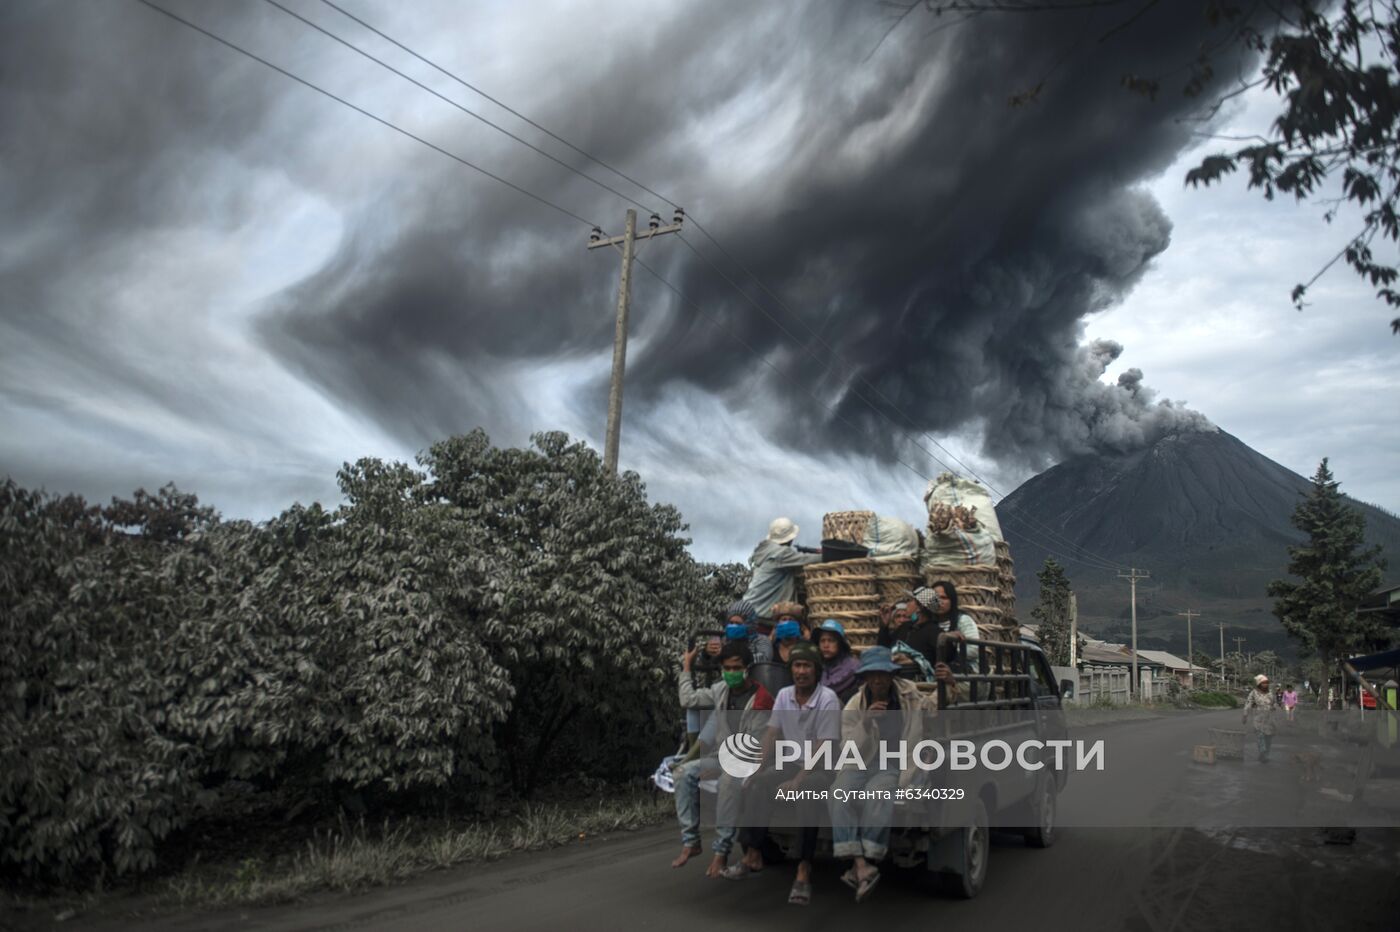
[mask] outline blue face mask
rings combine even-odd
[[[911,622],[917,622],[920,616],[918,612],[910,612],[909,618]]]

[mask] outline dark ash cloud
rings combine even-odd
[[[1198,415],[1155,401],[1139,376],[1104,385],[1105,347],[1080,347],[1084,317],[1122,300],[1170,240],[1170,222],[1137,184],[1165,167],[1188,139],[1189,101],[1166,93],[1153,103],[1120,90],[1120,75],[1170,72],[1189,60],[1204,33],[1193,8],[1157,6],[1109,43],[1091,41],[1117,21],[1113,10],[1066,16],[989,16],[930,37],[916,14],[868,61],[863,61],[885,25],[879,5],[729,3],[652,7],[644,26],[604,47],[588,44],[573,21],[533,23],[536,44],[558,51],[549,65],[522,50],[519,80],[492,87],[549,126],[685,204],[796,313],[780,309],[750,281],[748,292],[782,322],[769,321],[675,239],[647,245],[642,254],[721,325],[698,317],[638,268],[628,389],[629,420],[644,426],[677,390],[704,392],[761,421],[770,441],[815,455],[872,451],[887,458],[911,453],[886,420],[942,435],[982,430],[987,456],[1030,467],[1089,449],[1117,449],[1204,422]],[[191,392],[179,367],[153,367],[139,354],[113,352],[102,301],[171,237],[196,228],[232,236],[263,220],[289,189],[333,207],[341,221],[327,260],[303,280],[263,298],[250,330],[281,367],[409,446],[481,424],[511,442],[533,418],[540,371],[608,354],[617,260],[583,250],[587,230],[135,5],[13,3],[0,14],[0,208],[17,223],[0,250],[1,328],[15,346],[43,346],[95,381],[100,374],[161,415],[246,431],[238,402]],[[514,146],[262,4],[171,3],[172,7],[614,231],[627,205]],[[364,7],[365,15],[413,45],[443,49],[434,25],[454,8]],[[606,364],[568,400],[584,419],[601,421]],[[296,7],[361,43],[365,35],[312,2]],[[691,229],[686,238],[738,281],[744,274]],[[1012,109],[1006,99],[1051,75],[1035,103]],[[165,349],[175,359],[197,353],[173,332]],[[443,92],[509,120],[450,84]],[[473,76],[472,65],[449,52],[444,62]]]

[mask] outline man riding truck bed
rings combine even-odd
[[[736,835],[741,795],[740,782],[722,773],[716,753],[718,748],[733,731],[746,731],[758,739],[764,731],[767,713],[774,707],[774,697],[749,677],[747,671],[754,661],[748,647],[741,642],[729,642],[721,650],[722,680],[705,690],[697,690],[689,674],[697,656],[697,650],[688,651],[683,658],[683,673],[679,681],[679,699],[683,708],[691,708],[701,701],[715,710],[701,740],[703,756],[682,765],[674,774],[675,803],[682,836],[682,851],[671,864],[679,868],[700,853],[700,781],[718,776],[719,784],[713,859],[706,873],[710,877],[718,877],[724,869]]]
[[[771,521],[767,537],[757,545],[750,558],[751,580],[743,599],[755,607],[760,614],[758,621],[762,633],[769,634],[764,628],[771,627],[773,607],[778,603],[790,603],[795,601],[797,589],[796,575],[803,566],[821,561],[820,550],[795,546],[794,542],[799,532],[798,526],[785,516]]]

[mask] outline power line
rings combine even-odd
[[[597,224],[514,183],[357,105],[186,19],[148,0],[135,0],[143,5],[311,89],[477,172],[519,193],[572,219],[591,227]]]
[[[570,218],[593,227],[598,227],[598,225],[593,223],[589,220],[559,205],[528,190],[523,187],[500,176],[476,164],[401,127],[353,103],[276,64],[242,47],[231,41],[208,30],[166,9],[157,5],[149,0],[137,0],[141,3],[151,9],[223,45],[228,48],[253,60],[295,81],[300,84],[337,102],[356,112],[369,118],[441,154],[446,156],[463,165],[516,191],[545,206],[547,206],[561,213]],[[761,306],[755,302],[731,279],[720,270],[709,260],[696,250],[688,242],[687,244],[696,254],[706,261],[721,274],[732,287],[748,300],[773,322],[779,326],[790,338],[796,339],[787,329]],[[1117,567],[1104,560],[1101,561],[1104,565],[1093,563],[1085,559],[1075,557],[1063,554],[1055,553],[1055,548],[1052,546],[1046,546],[1045,542],[1040,539],[1038,535],[1035,535],[1030,537],[1034,543],[1039,543],[1053,554],[1058,556],[1071,562],[1075,562],[1093,568],[1101,570],[1111,570]],[[638,258],[638,263],[640,264],[677,294],[682,300],[693,308],[699,310],[698,306],[668,281],[663,278]],[[776,373],[781,376],[782,372],[776,366],[754,347],[735,334],[736,339],[743,345],[757,356]],[[832,405],[819,398],[814,391],[809,389],[809,393],[815,398],[834,415],[840,419],[846,425],[854,428],[854,425]],[[351,46],[312,23],[293,13],[272,0],[268,0],[268,2],[298,19],[311,25],[315,28],[348,46],[354,49],[354,46]],[[856,391],[855,393],[856,398],[865,404],[882,417],[892,424],[893,423],[888,416],[881,411],[866,398]],[[401,75],[413,83],[435,95],[441,97],[442,95],[438,94],[430,88],[427,88],[416,81],[397,71],[389,66],[383,65],[389,70]],[[896,456],[895,460],[927,481],[929,477],[910,465],[902,459]],[[951,468],[945,463],[921,445],[914,441],[916,445],[932,459],[947,468]],[[596,184],[607,188],[607,186],[585,174],[576,171],[569,166],[565,165],[567,167]],[[702,231],[715,245],[723,250],[723,248],[714,237],[702,229]],[[501,131],[515,139],[527,145],[529,144],[502,129]],[[906,436],[912,438],[908,431],[907,431],[895,424],[896,428],[904,432]],[[607,189],[620,196],[625,198],[627,196],[621,194],[610,188]],[[488,121],[482,120],[495,128],[501,129]],[[759,281],[760,286],[767,291],[768,289]],[[663,197],[668,203],[675,203]],[[378,61],[371,56],[365,55],[373,60]],[[447,101],[457,106],[453,101]],[[823,341],[824,345],[830,346]],[[533,150],[536,147],[530,146]],[[541,154],[549,155],[546,152]],[[757,277],[753,276],[757,282]],[[632,203],[638,203],[633,200]],[[792,313],[789,308],[789,313]],[[810,351],[807,351],[810,356]],[[465,108],[458,108],[465,110]],[[577,150],[581,152],[584,150]],[[701,311],[702,315],[705,313]],[[941,445],[938,446],[942,449]]]
[[[464,87],[496,105],[551,138],[674,208],[680,205],[601,159],[592,155],[491,95],[427,58],[330,0],[320,0],[326,5]]]
[[[473,118],[496,130],[569,171],[651,214],[653,209],[551,154],[409,75],[368,52],[359,48],[345,39],[287,7],[277,0],[264,0],[270,5],[335,41]]]
[[[320,0],[324,4],[452,80],[495,104],[556,141],[673,207],[679,204],[550,130],[330,0]],[[441,94],[273,0],[265,0],[270,4],[434,95],[583,178],[643,209],[649,208]],[[861,383],[887,405],[904,414],[884,393],[861,374],[858,366],[847,363],[842,355],[798,314],[788,306],[751,270],[735,257],[691,214],[692,223],[719,251],[751,278],[781,308],[798,321]],[[1029,537],[1033,526],[1037,528],[1036,539],[1042,536],[1080,554],[1079,562],[1089,565],[1103,564],[1103,569],[1120,570],[1122,565],[1075,542],[1030,516],[1008,513],[1006,518],[1022,527]],[[914,426],[903,428],[857,391],[855,397],[901,432],[934,461],[956,475],[957,470],[913,439]],[[1007,497],[939,442],[928,430],[917,431],[999,499]],[[723,276],[731,286],[796,343],[798,338],[682,237],[689,249]]]

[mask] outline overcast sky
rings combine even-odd
[[[1287,292],[1336,253],[1347,230],[1323,224],[1319,206],[1266,202],[1236,178],[1206,192],[1182,187],[1184,172],[1210,148],[1176,79],[1152,103],[1120,89],[1121,75],[1177,72],[1204,36],[1192,3],[1156,8],[1103,44],[1113,12],[1059,18],[983,17],[952,30],[915,13],[872,54],[891,17],[876,3],[345,3],[346,9],[687,209],[724,249],[696,229],[644,245],[640,258],[686,297],[637,268],[621,462],[687,515],[700,557],[742,559],[776,513],[793,516],[814,543],[823,511],[865,506],[915,520],[941,444],[1002,492],[1070,454],[1133,448],[1171,431],[1216,425],[1303,475],[1324,455],[1352,495],[1400,511],[1400,347],[1370,291],[1340,267],[1312,289],[1309,309],[1293,311]],[[266,517],[296,501],[335,501],[338,465],[365,455],[407,459],[434,440],[481,425],[501,445],[553,428],[602,444],[617,255],[583,248],[591,223],[617,233],[627,202],[548,161],[265,3],[167,2],[192,21],[578,216],[548,208],[132,1],[6,4],[0,19],[0,469],[24,484],[101,499],[173,481],[232,516]],[[571,152],[315,0],[280,2],[670,219],[670,205]],[[1226,109],[1211,131],[1241,135],[1267,126],[1271,100],[1255,94]],[[1006,99],[1049,76],[1034,103],[1012,109]]]

